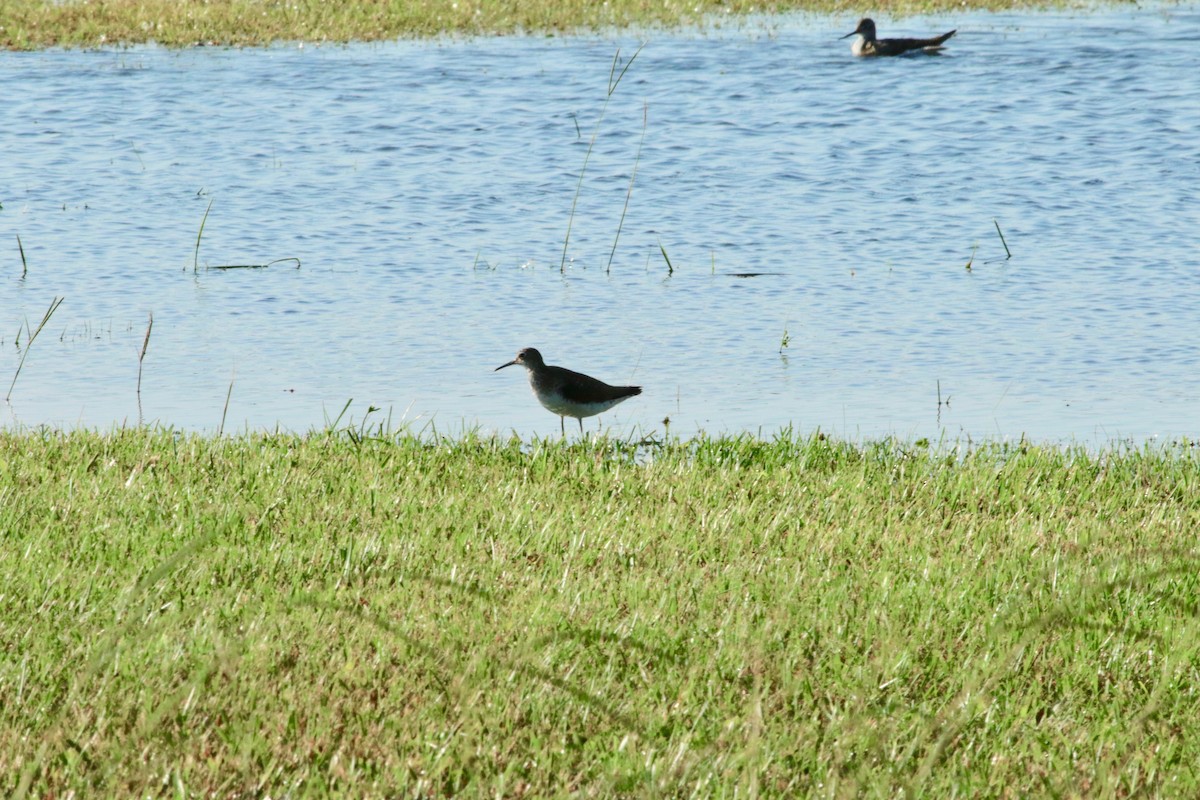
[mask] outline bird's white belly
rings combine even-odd
[[[548,410],[561,416],[570,416],[576,418],[589,417],[606,411],[620,401],[607,401],[588,403],[570,402],[557,395],[546,394],[548,395],[537,395],[539,402]]]

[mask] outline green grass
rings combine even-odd
[[[1196,796],[1200,789],[1196,532],[1200,524],[1200,454],[1186,446],[1156,450],[987,446],[949,455],[889,442],[859,446],[813,437],[703,439],[642,448],[609,439],[574,442],[334,434],[201,437],[162,431],[130,430],[108,433],[2,432],[0,451],[0,797],[707,797]]]
[[[853,16],[869,13],[887,16],[962,11],[963,5],[955,0],[891,0],[883,4],[864,5],[843,0],[562,0],[360,0],[353,2],[329,2],[325,0],[61,0],[0,0],[0,48],[25,49],[56,46],[79,47],[156,42],[169,46],[208,44],[261,46],[279,41],[328,42],[372,41],[451,34],[486,35],[525,32],[553,34],[595,30],[694,25],[707,18],[796,11]],[[970,6],[976,9],[1046,8],[1081,5],[1074,0],[975,0]]]

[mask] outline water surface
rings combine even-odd
[[[600,418],[610,432],[714,433],[820,429],[846,437],[1017,438],[1096,441],[1196,436],[1200,381],[1200,202],[1200,60],[1193,43],[1200,12],[1193,4],[1065,13],[979,14],[879,21],[882,36],[958,31],[942,56],[856,61],[837,37],[854,28],[855,18],[772,17],[639,37],[513,38],[252,50],[138,48],[0,54],[0,77],[7,88],[0,129],[0,382],[4,391],[26,356],[0,424],[104,427],[141,421],[204,431],[320,427],[351,403],[343,421],[386,418],[420,427],[557,434],[560,422],[534,402],[518,369],[492,373],[522,346],[613,383],[642,383],[646,392]],[[614,53],[627,59],[645,45],[606,102]],[[26,355],[28,336],[55,297],[66,298]],[[138,361],[150,313],[155,320],[137,396]],[[266,269],[207,269],[295,257]],[[197,258],[196,235],[211,202]]]

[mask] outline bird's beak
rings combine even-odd
[[[840,39],[838,40],[844,40],[842,39],[848,38],[857,34],[858,32],[857,30],[838,38]]]
[[[498,371],[507,367],[517,364],[517,360],[513,360],[497,368],[493,371]]]

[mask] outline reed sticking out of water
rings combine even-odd
[[[673,275],[673,267],[670,261],[664,246],[662,244],[660,238],[658,242],[661,253],[668,267],[668,276]]]
[[[937,403],[940,415],[940,411],[943,406],[949,408],[951,396],[947,395],[943,401],[940,385],[940,379],[936,380],[937,394]]]
[[[619,62],[620,48],[616,51],[610,71],[607,94],[598,120],[587,149],[578,182],[569,217],[560,266],[560,273],[565,273],[565,267],[571,230],[573,225],[573,221],[587,166],[610,100],[624,76],[645,45],[643,43],[617,74],[617,67]]]
[[[19,235],[17,233],[16,238],[23,267],[22,274],[22,279],[26,278],[27,270],[27,261]]]
[[[643,147],[647,127],[648,115],[648,107],[644,102],[643,113],[643,126],[638,148],[622,212],[606,269],[606,274],[610,273],[612,263],[631,197]]]
[[[264,269],[278,263],[290,261],[295,263],[297,270],[301,265],[300,259],[296,257],[285,257],[287,258],[276,259],[264,264],[242,264],[216,265],[206,266],[206,270],[254,269]]]
[[[59,297],[55,297],[36,329],[30,332],[24,349],[5,398],[6,403],[10,399],[12,391],[30,349],[34,341],[38,335],[43,329],[52,315],[65,298]]]
[[[1011,259],[1011,253],[1006,243],[1004,236],[996,219],[994,219],[994,224],[1001,240],[1003,246],[1006,252],[1006,260]]]
[[[224,404],[221,422],[217,432],[217,437],[222,436],[224,427],[226,420],[234,382],[234,380],[231,376],[231,381],[227,392],[227,396]]]
[[[198,272],[198,253],[203,232],[209,212],[215,199],[216,198],[211,198],[202,220],[197,236],[194,254],[194,265],[193,263],[194,272]]]
[[[138,358],[139,363],[137,385],[137,394],[140,399],[140,388],[142,380],[143,363],[147,350],[153,324],[153,315],[150,311],[148,325],[141,350]]]
[[[206,270],[254,269],[264,269],[278,263],[289,261],[295,262],[296,268],[299,269],[301,265],[300,259],[295,257],[287,257],[270,261],[264,264],[244,264],[206,265]],[[201,222],[196,241],[194,253],[193,271],[198,273],[198,255],[202,237],[208,215],[216,198],[212,198],[209,203]]]

